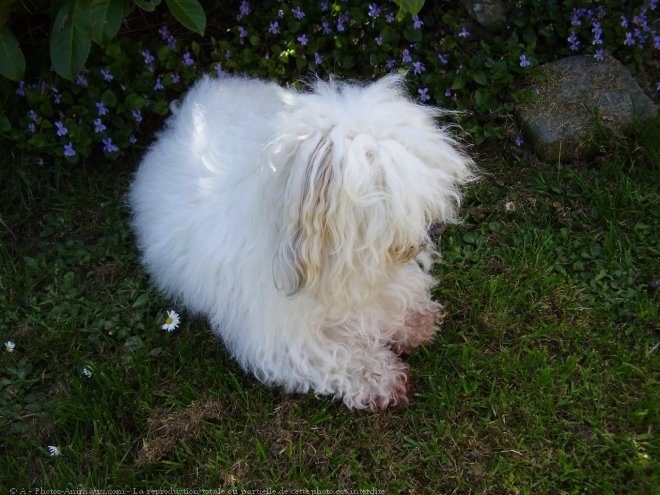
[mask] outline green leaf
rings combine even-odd
[[[483,71],[475,71],[472,76],[474,81],[483,86],[486,86],[488,82],[488,75]]]
[[[133,0],[133,3],[139,7],[141,9],[148,12],[153,12],[158,5],[160,5],[161,1],[162,0]]]
[[[61,6],[55,17],[53,25],[50,43],[50,53],[51,61],[56,72],[65,79],[72,80],[82,69],[88,56],[91,46],[91,4],[86,0],[70,0]]]
[[[132,307],[134,309],[142,308],[142,307],[146,306],[149,301],[149,295],[145,293],[139,295],[135,301],[133,302]]]
[[[417,43],[422,41],[422,32],[420,29],[416,29],[412,27],[408,27],[404,32],[404,38],[408,41],[413,43]]]
[[[395,0],[395,2],[399,7],[399,14],[404,16],[407,12],[412,16],[416,16],[424,5],[425,0]]]
[[[25,59],[17,40],[11,30],[7,26],[3,26],[0,30],[0,74],[13,81],[19,81],[23,76],[25,69]]]
[[[206,23],[206,15],[200,3],[196,0],[166,0],[169,9],[173,16],[183,25],[188,29],[199,34],[200,36],[204,35]]]
[[[117,104],[117,98],[113,91],[109,89],[107,89],[101,96],[101,101],[110,107],[115,107]]]
[[[399,42],[400,37],[399,33],[395,30],[389,26],[385,26],[382,30],[380,34],[382,38],[385,45],[394,45]]]
[[[10,120],[5,116],[1,116],[0,119],[0,133],[4,133],[9,132],[12,128]]]
[[[494,108],[494,102],[492,97],[489,91],[485,89],[477,89],[474,94],[475,101],[478,108],[489,110]]]
[[[120,29],[123,16],[123,0],[92,0],[91,4],[92,36],[93,40],[98,44],[102,42],[104,34],[109,39],[114,38]]]

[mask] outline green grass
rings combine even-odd
[[[159,296],[139,266],[123,200],[135,162],[105,170],[103,165],[54,170],[18,158],[6,161],[2,174],[0,274],[0,340],[16,342],[15,352],[0,354],[0,486],[22,488],[147,488],[302,489],[378,488],[385,493],[653,493],[658,487],[658,290],[651,287],[660,276],[657,122],[637,131],[634,139],[611,141],[594,162],[571,165],[545,165],[520,152],[477,150],[486,178],[468,194],[464,225],[448,228],[440,242],[445,262],[437,268],[437,298],[445,303],[449,315],[436,343],[409,358],[416,392],[408,409],[377,414],[347,411],[340,403],[268,389],[240,371],[202,321],[183,314],[183,325],[171,335],[159,330],[170,303]],[[49,457],[47,445],[60,446],[61,457]],[[81,374],[85,365],[94,369],[91,379]]]

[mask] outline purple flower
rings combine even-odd
[[[452,96],[452,92],[451,89],[447,88],[444,94],[446,98],[447,97],[451,97]]]
[[[408,49],[404,49],[402,53],[402,62],[405,63],[409,63],[413,61],[412,57],[411,57]]]
[[[32,121],[36,121],[38,119],[38,115],[35,110],[32,110],[32,109],[28,111],[28,115],[29,117]]]
[[[431,97],[428,94],[428,88],[418,88],[419,97],[422,102],[430,100]]]
[[[531,62],[527,59],[525,54],[522,54],[520,57],[520,67],[525,68],[530,66],[531,64]]]
[[[413,72],[418,75],[425,71],[425,67],[423,63],[421,61],[417,61],[413,63]]]
[[[592,32],[594,33],[594,38],[592,42],[593,45],[603,44],[603,40],[601,38],[603,31],[602,31],[600,22],[596,21],[593,24]]]
[[[594,57],[596,60],[603,61],[604,59],[604,49],[600,49],[595,52]]]
[[[144,62],[147,66],[148,65],[154,62],[155,58],[148,49],[146,49],[141,51],[142,56],[143,54]]]
[[[57,135],[60,136],[64,136],[68,134],[68,130],[63,124],[61,121],[57,121],[53,123],[57,129]]]
[[[173,84],[178,84],[180,81],[180,76],[176,73],[171,73],[171,80]]]
[[[225,75],[225,72],[222,68],[222,67],[221,63],[217,63],[214,67],[218,77],[221,77]]]
[[[466,27],[464,26],[458,34],[458,36],[462,38],[466,38],[470,36],[470,34]]]
[[[248,36],[248,33],[246,29],[241,26],[238,26],[239,36],[240,39],[244,38]]]
[[[269,27],[269,32],[272,34],[279,34],[279,25],[277,21],[272,21],[274,22],[270,22]]]
[[[130,135],[129,138],[129,142],[132,144],[136,144],[137,142],[137,137],[136,139],[135,135]]]
[[[321,65],[323,61],[323,57],[317,52],[314,53],[315,61],[316,65]]]
[[[413,19],[413,25],[414,29],[421,29],[424,25],[423,21],[420,20],[418,16],[414,16]]]
[[[443,65],[449,64],[448,63],[448,58],[444,55],[442,53],[438,53],[437,57],[438,57]]]
[[[573,51],[578,51],[579,49],[580,42],[575,32],[571,32],[570,36],[566,40],[571,44],[570,46],[570,50]]]
[[[36,127],[34,123],[32,122],[27,125],[27,129],[30,134],[34,134],[36,131]]]
[[[382,46],[383,42],[383,38],[381,36],[377,36],[375,39],[375,41],[378,46]]]
[[[57,92],[54,92],[53,96],[53,100],[55,104],[60,104],[61,102],[61,94]]]
[[[96,106],[98,110],[98,114],[99,116],[103,116],[109,113],[109,110],[104,106],[103,102],[96,102]]]
[[[380,9],[377,4],[372,3],[368,5],[369,10],[368,12],[368,16],[376,18],[380,13]]]
[[[193,60],[191,55],[190,52],[186,51],[183,55],[183,63],[188,66],[192,65],[194,64],[194,60]]]
[[[85,76],[83,73],[79,73],[76,79],[76,84],[80,86],[85,86],[87,85],[87,81]]]
[[[396,63],[395,59],[391,59],[387,60],[385,65],[388,70],[393,70],[396,64]]]
[[[329,9],[329,2],[324,0],[323,2],[322,0],[320,7],[323,12],[327,12]]]
[[[656,50],[660,50],[660,35],[654,35],[653,40],[654,38],[654,47]]]
[[[521,136],[517,136],[514,142],[517,147],[521,147],[524,143],[524,141],[522,137]]]
[[[645,30],[649,30],[649,29],[646,16],[646,12],[644,9],[641,14],[633,17],[633,23],[645,29]]]
[[[119,148],[112,143],[112,139],[113,138],[109,137],[102,140],[102,141],[104,145],[104,151],[110,153],[114,152],[119,151]]]
[[[103,124],[101,119],[99,118],[98,118],[93,121],[94,126],[94,132],[96,133],[100,133],[106,130],[106,126]]]
[[[332,29],[327,21],[323,21],[322,24],[323,30],[323,34],[328,34],[332,33]]]
[[[626,38],[624,41],[624,45],[626,46],[630,46],[635,44],[635,40],[632,32],[626,32]]]
[[[292,12],[296,18],[296,19],[301,20],[304,16],[305,18],[305,13],[302,11],[300,7],[297,6],[292,9]]]
[[[250,11],[250,6],[248,1],[244,0],[243,0],[240,5],[240,15],[239,19],[242,17],[249,15]]]
[[[22,79],[18,84],[18,88],[16,90],[16,94],[23,97],[25,96],[25,90],[24,92],[25,83]]]
[[[300,43],[302,46],[306,46],[308,42],[308,40],[305,34],[301,34],[303,35],[297,37],[297,39]]]
[[[168,48],[173,49],[176,47],[176,40],[174,36],[170,33],[167,27],[168,26],[162,26],[158,31],[163,39],[167,44]]]
[[[139,109],[136,109],[132,110],[132,115],[136,123],[139,124],[142,122],[143,118]]]
[[[628,28],[629,27],[629,23],[627,18],[623,15],[621,15],[620,18],[620,26],[624,28]]]
[[[337,25],[336,27],[337,31],[342,32],[346,29],[345,28],[343,24],[343,18],[340,17],[338,20]]]
[[[640,46],[644,46],[648,38],[643,32],[641,29],[637,28],[634,29],[634,34],[637,39],[637,41]]]
[[[154,89],[155,91],[162,90],[164,89],[164,85],[163,85],[160,77],[157,77],[156,81],[154,85]]]
[[[102,74],[105,81],[109,82],[113,80],[114,78],[112,74],[106,69],[101,69],[101,74]]]
[[[574,26],[581,25],[581,19],[580,19],[584,13],[584,9],[574,9],[571,16],[571,25]]]
[[[74,149],[73,148],[72,142],[70,142],[64,145],[64,151],[63,153],[65,157],[71,157],[76,155],[76,153]]]
[[[385,17],[387,23],[391,23],[394,22],[395,18],[394,14],[390,12],[391,13],[387,13]]]

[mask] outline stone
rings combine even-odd
[[[468,12],[472,18],[476,20],[483,27],[490,31],[501,31],[506,26],[506,14],[508,9],[506,3],[500,0],[462,0],[461,3]]]
[[[568,162],[587,157],[590,149],[584,144],[594,137],[599,124],[616,134],[622,134],[629,130],[635,118],[645,121],[657,115],[657,109],[653,102],[641,89],[625,66],[610,56],[601,61],[588,56],[573,56],[545,64],[540,68],[547,79],[537,86],[538,98],[533,102],[519,105],[517,110],[523,128],[538,156],[546,162],[564,161]]]

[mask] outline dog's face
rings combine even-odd
[[[272,159],[278,162],[287,175],[282,198],[286,202],[283,212],[282,238],[274,264],[276,283],[290,294],[308,290],[329,304],[359,304],[386,282],[394,269],[417,258],[420,253],[432,251],[427,231],[433,222],[452,222],[460,197],[458,187],[470,179],[470,160],[458,150],[456,144],[435,122],[436,111],[413,103],[402,94],[399,78],[389,77],[367,87],[344,86],[318,83],[315,94],[300,94],[287,119],[284,132],[273,150]]]

